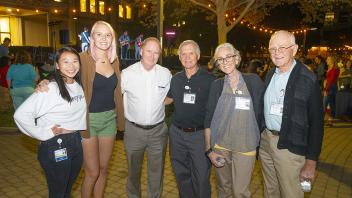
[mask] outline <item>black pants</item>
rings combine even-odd
[[[179,196],[182,198],[211,198],[210,173],[210,169],[211,167],[209,159],[205,156],[204,151],[205,146],[204,139],[204,129],[196,132],[184,132],[173,125],[171,125],[169,132],[169,142],[170,158],[172,167],[175,174],[176,179],[179,191]]]
[[[49,198],[63,198],[70,197],[71,190],[74,183],[78,175],[79,175],[82,164],[83,158],[83,154],[81,141],[81,137],[78,131],[74,133],[65,134],[54,137],[46,141],[42,141],[39,146],[38,151],[38,159],[42,168],[43,168],[46,176],[49,192]],[[54,151],[59,149],[66,148],[67,154],[67,159],[60,161],[56,162],[55,158]],[[62,140],[61,145],[57,142],[60,142],[59,138]]]

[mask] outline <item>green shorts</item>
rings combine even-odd
[[[116,122],[116,117],[115,110],[111,110],[109,111],[94,113],[89,113],[89,124],[90,136],[111,136],[115,135],[117,131]]]

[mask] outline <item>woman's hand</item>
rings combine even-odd
[[[37,84],[35,91],[36,92],[48,92],[49,88],[48,87],[49,81],[46,79],[45,79],[41,81]]]
[[[212,151],[212,152],[209,153],[208,156],[211,161],[211,162],[215,167],[219,168],[223,166],[224,166],[224,164],[220,162],[219,164],[219,161],[216,159],[221,159],[219,158],[225,159],[225,157]]]
[[[55,124],[51,129],[53,132],[55,136],[62,134],[68,133],[73,131],[72,130],[68,130],[63,128],[60,128],[60,125]]]

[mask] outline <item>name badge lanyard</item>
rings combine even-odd
[[[190,86],[189,87],[190,81],[188,78],[187,83],[184,87],[185,91],[184,93],[183,102],[187,104],[195,104],[196,96],[196,94],[191,92],[193,91],[192,90]]]
[[[62,148],[61,145],[63,141],[60,137],[59,139],[58,137],[57,142],[59,145],[59,149],[55,150],[54,153],[55,161],[58,162],[68,159],[67,151],[66,148]]]

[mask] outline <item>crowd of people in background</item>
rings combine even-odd
[[[351,65],[352,57],[330,54],[326,57],[318,56],[311,58],[295,57],[299,48],[292,33],[283,30],[275,32],[270,39],[268,47],[269,59],[253,59],[247,62],[242,61],[241,53],[230,43],[221,44],[216,48],[212,63],[217,70],[222,72],[222,77],[218,78],[199,64],[201,50],[197,42],[190,40],[183,41],[178,48],[178,54],[182,69],[173,76],[168,67],[157,64],[162,51],[161,42],[155,37],[144,38],[140,33],[134,41],[135,58],[137,62],[120,71],[119,60],[130,59],[129,51],[131,40],[126,30],[119,38],[110,24],[103,21],[96,21],[89,34],[86,27],[80,36],[82,44],[80,55],[72,48],[65,47],[58,50],[53,66],[52,77],[47,80],[40,79],[34,94],[34,86],[39,77],[28,52],[19,50],[12,59],[8,49],[11,40],[6,38],[0,47],[1,71],[1,85],[9,88],[13,103],[16,123],[21,131],[41,142],[38,152],[38,158],[47,178],[49,197],[68,197],[82,165],[85,173],[81,189],[81,197],[103,197],[107,179],[109,163],[112,157],[117,130],[125,132],[124,142],[128,166],[126,191],[129,198],[141,197],[141,169],[145,151],[148,159],[148,197],[161,197],[163,186],[163,173],[166,149],[169,142],[171,164],[176,177],[180,197],[210,198],[211,194],[210,180],[210,167],[214,164],[219,197],[251,197],[249,186],[256,157],[260,159],[264,180],[264,190],[266,197],[304,197],[307,183],[311,185],[321,149],[324,130],[324,113],[326,117],[325,125],[332,126],[337,117],[351,119],[352,110],[347,107],[341,108],[345,102],[340,94],[351,93],[352,70]],[[165,122],[165,105],[173,105],[174,109],[169,129]],[[53,100],[44,101],[49,95]]]

